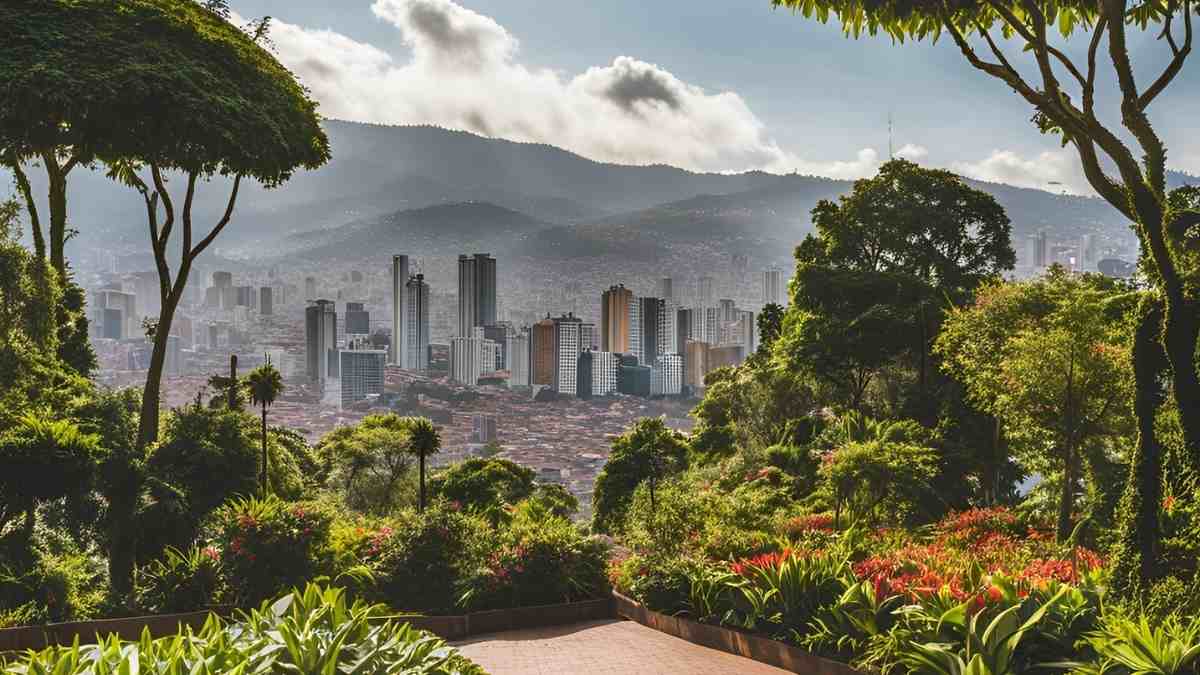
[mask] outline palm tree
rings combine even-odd
[[[269,492],[268,471],[267,416],[268,409],[274,402],[284,387],[281,374],[271,363],[268,357],[265,364],[251,371],[246,378],[246,385],[249,391],[253,404],[261,406],[261,433],[262,455],[260,488],[264,496]]]
[[[417,456],[419,460],[419,510],[423,512],[426,504],[425,467],[426,457],[441,451],[441,440],[439,432],[430,419],[423,417],[406,417],[404,422],[409,434],[409,451]]]

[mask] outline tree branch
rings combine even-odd
[[[228,202],[223,216],[206,237],[198,243],[189,256],[189,260],[195,258],[206,249],[230,221],[231,219],[238,194],[242,175],[238,174],[235,178]]]
[[[13,171],[18,188],[26,204],[26,208],[29,215],[36,255],[41,259],[46,259],[46,244],[40,221],[37,205],[33,197],[31,186],[27,176],[23,170],[14,150],[4,154],[4,164]]]
[[[1101,13],[1097,20],[1088,50],[1087,65],[1088,71],[1086,81],[1082,92],[1083,104],[1083,109],[1089,120],[1095,120],[1094,107],[1095,78],[1096,74],[1096,56],[1101,40],[1106,28],[1107,20],[1103,12],[1103,8],[1101,5]]]
[[[1193,34],[1190,0],[1183,0],[1183,18],[1185,35],[1182,47],[1177,46],[1171,33],[1171,21],[1174,16],[1174,11],[1169,15],[1164,30],[1165,36],[1172,50],[1173,58],[1160,75],[1138,99],[1138,107],[1144,111],[1157,96],[1169,85],[1182,69],[1184,63],[1190,54]]]
[[[174,207],[161,172],[156,163],[150,163],[151,172],[156,191],[160,194],[166,216],[159,237],[158,245],[165,250],[166,245],[169,240],[170,236],[175,220],[175,216]]]

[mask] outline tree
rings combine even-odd
[[[953,311],[937,347],[946,359],[945,367],[965,384],[971,403],[1001,420],[1023,464],[1046,475],[1057,473],[1063,475],[1056,532],[1062,541],[1072,533],[1075,491],[1085,458],[1111,454],[1109,444],[1130,429],[1131,376],[1122,319],[1128,309],[1129,295],[1100,277],[1077,279],[1056,268],[1047,278],[1030,282],[992,285],[982,290],[974,306]]]
[[[785,310],[780,305],[773,303],[764,305],[757,318],[757,326],[759,333],[759,353],[769,353],[773,344],[780,334]]]
[[[431,482],[431,492],[441,499],[456,503],[465,510],[492,515],[498,510],[514,505],[534,494],[536,474],[533,470],[503,458],[471,458],[452,465],[436,475]]]
[[[420,487],[419,510],[424,511],[426,504],[426,483],[425,478],[427,457],[441,451],[441,439],[438,430],[428,418],[422,417],[409,417],[404,420],[406,429],[409,435],[409,444],[410,452],[419,458],[419,483]]]
[[[330,480],[341,488],[349,505],[354,508],[383,515],[390,513],[401,501],[397,492],[412,467],[411,437],[405,418],[391,413],[370,415],[361,420],[358,425],[339,427],[325,437],[318,446],[318,452],[326,457],[330,467]]]
[[[1200,262],[1194,242],[1200,222],[1200,205],[1183,193],[1167,191],[1166,168],[1167,147],[1150,123],[1150,108],[1177,78],[1192,50],[1194,6],[1192,0],[1152,3],[1111,0],[1073,4],[1048,4],[1017,0],[983,0],[953,3],[846,0],[772,0],[774,5],[788,7],[823,20],[835,15],[849,35],[886,33],[895,40],[935,38],[947,33],[970,65],[1007,86],[1034,108],[1033,122],[1042,133],[1056,135],[1075,150],[1087,180],[1097,194],[1132,222],[1144,252],[1142,266],[1160,296],[1160,310],[1140,312],[1138,319],[1156,324],[1135,333],[1160,343],[1165,359],[1145,358],[1135,367],[1140,454],[1159,456],[1153,425],[1163,375],[1169,376],[1171,395],[1180,418],[1188,457],[1200,464],[1200,385],[1196,356],[1200,327]],[[1165,64],[1148,79],[1139,81],[1128,44],[1130,31],[1153,31],[1165,42]],[[1063,37],[1086,36],[1086,60],[1073,59],[1050,38],[1055,27]],[[1158,506],[1133,497],[1130,522],[1148,522],[1147,510]],[[1102,72],[1117,84],[1116,97],[1096,96],[1096,83]],[[1134,472],[1126,489],[1135,493],[1145,485],[1146,472]],[[1146,346],[1134,352],[1145,355],[1151,350]],[[1008,42],[997,40],[997,30]]]
[[[878,522],[881,514],[902,518],[909,515],[932,493],[932,483],[937,473],[937,454],[931,449],[911,443],[882,439],[866,441],[853,441],[835,450],[827,456],[819,471],[834,499],[835,509],[835,524],[840,525],[842,514],[846,513],[853,523],[865,518],[872,524]]]
[[[593,531],[600,533],[612,533],[620,530],[634,492],[641,483],[647,482],[653,510],[655,489],[659,481],[686,468],[688,447],[684,436],[666,427],[662,418],[644,418],[637,421],[630,430],[613,440],[610,456],[596,479],[593,496]]]
[[[48,420],[43,416],[25,415],[17,426],[0,437],[0,529],[18,514],[24,513],[24,535],[26,542],[31,539],[35,522],[35,510],[39,504],[67,497],[80,497],[91,488],[99,448],[97,436],[83,432],[75,423],[63,420]]]
[[[249,391],[252,403],[261,407],[261,457],[260,490],[264,496],[269,492],[268,469],[267,416],[268,410],[284,387],[281,373],[272,365],[268,359],[267,363],[255,369],[248,374],[246,381],[246,386]]]
[[[158,276],[161,306],[143,398],[138,441],[143,448],[158,438],[161,375],[173,319],[193,264],[231,221],[242,179],[250,178],[272,188],[287,180],[298,167],[315,168],[329,159],[329,147],[312,101],[290,73],[253,38],[218,14],[197,4],[178,0],[19,0],[0,7],[0,41],[7,45],[0,59],[0,87],[8,94],[0,104],[0,144],[19,159],[48,148],[69,148],[71,156],[61,168],[99,160],[108,164],[111,177],[135,188],[143,199]],[[232,185],[221,215],[207,234],[193,237],[193,209],[198,181],[215,175],[230,177]],[[179,223],[182,229],[177,269],[170,268],[168,249]],[[183,184],[183,196],[177,202],[167,187],[173,171]],[[57,223],[66,221],[52,213],[52,250],[55,244]],[[54,199],[52,212],[66,202]],[[52,191],[63,184],[52,181]]]

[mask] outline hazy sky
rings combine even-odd
[[[1001,84],[968,66],[951,41],[894,45],[885,37],[846,40],[840,29],[772,8],[767,0],[603,0],[234,0],[233,7],[243,16],[273,15],[276,53],[314,93],[327,117],[386,123],[431,123],[506,138],[550,143],[599,160],[627,163],[666,163],[691,169],[723,171],[759,168],[853,178],[871,173],[888,151],[887,117],[891,110],[897,153],[980,178],[1033,187],[1060,180],[1074,191],[1086,191],[1074,156],[1028,124],[1032,109]],[[1200,173],[1200,147],[1193,130],[1200,89],[1199,66],[1192,64],[1151,110],[1156,127],[1169,143],[1172,167]],[[1134,57],[1146,80],[1166,57],[1166,46],[1147,37],[1133,41]]]

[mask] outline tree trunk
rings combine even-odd
[[[1076,476],[1073,442],[1069,441],[1064,446],[1064,458],[1065,462],[1062,488],[1057,523],[1057,538],[1058,542],[1064,542],[1070,537],[1073,528],[1072,519],[1074,500],[1074,492]]]
[[[1114,549],[1113,584],[1124,597],[1131,597],[1155,576],[1155,566],[1159,545],[1158,511],[1162,496],[1162,453],[1156,437],[1155,424],[1157,413],[1165,398],[1159,377],[1169,367],[1160,339],[1163,316],[1161,300],[1144,301],[1135,334],[1132,353],[1135,382],[1134,408],[1138,427],[1137,442],[1130,460],[1130,470],[1118,514],[1119,537]]]
[[[1196,476],[1200,476],[1200,388],[1200,379],[1196,367],[1196,352],[1197,342],[1200,337],[1200,302],[1186,298],[1176,298],[1167,300],[1163,322],[1163,344],[1170,367],[1174,401],[1178,410],[1184,437],[1185,455],[1189,464],[1186,468]]]
[[[48,197],[50,221],[49,228],[50,259],[52,267],[57,270],[62,280],[66,279],[65,247],[67,214],[66,209],[66,177],[56,163],[51,160],[46,160],[47,164],[47,171],[49,187]]]
[[[161,380],[170,329],[179,298],[176,294],[172,293],[162,299],[161,311],[155,332],[151,360],[143,393],[138,435],[138,448],[145,448],[158,440],[160,391]]]
[[[262,467],[261,482],[263,497],[267,496],[271,492],[269,482],[268,461],[267,426],[267,407],[265,401],[262,405],[261,420]]]
[[[118,512],[110,521],[109,542],[108,548],[110,584],[115,595],[122,598],[133,590],[133,572],[135,564],[135,541],[136,531],[132,524],[134,508],[132,503],[110,504],[110,508]]]
[[[419,511],[424,512],[426,504],[425,467],[425,453],[421,452],[419,455]]]

